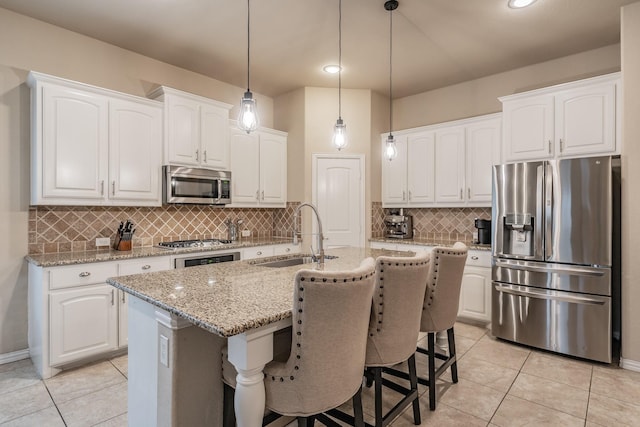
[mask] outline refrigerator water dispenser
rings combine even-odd
[[[503,254],[507,255],[526,256],[534,256],[534,218],[531,214],[511,213],[503,216],[503,225],[504,229],[503,236]]]

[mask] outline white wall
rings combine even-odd
[[[0,354],[9,353],[27,348],[27,281],[24,257],[28,251],[29,168],[30,118],[29,88],[24,83],[29,70],[33,70],[136,95],[143,96],[158,85],[165,85],[199,94],[237,106],[245,89],[234,86],[145,57],[140,55],[0,8],[0,235],[2,239],[0,246]],[[260,111],[262,124],[267,127],[273,127],[273,99],[256,94]],[[235,117],[235,108],[230,117]]]

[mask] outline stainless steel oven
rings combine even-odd
[[[240,260],[240,251],[234,251],[232,252],[222,252],[218,253],[214,252],[209,254],[200,254],[182,255],[175,258],[175,268],[182,268],[226,262]]]

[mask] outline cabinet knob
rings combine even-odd
[[[471,259],[473,260],[477,260],[480,258],[477,256],[471,256]]]
[[[79,277],[85,278],[83,277],[89,277],[91,273],[86,271],[84,272],[79,273]]]
[[[255,254],[259,255],[262,255],[262,251],[259,251]]]
[[[286,252],[290,252],[290,248],[286,248],[285,252],[286,250]]]
[[[145,265],[141,267],[141,269],[146,270],[150,269],[152,267],[149,265]]]

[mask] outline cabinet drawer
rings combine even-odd
[[[170,257],[151,257],[143,259],[118,263],[118,276],[152,272],[169,270],[172,268],[170,260]]]
[[[274,255],[274,248],[270,246],[260,246],[262,247],[244,248],[242,254],[243,255],[242,259],[246,260],[247,259],[253,259],[266,257]]]
[[[50,281],[49,285],[50,289],[58,289],[84,285],[104,283],[107,278],[117,276],[118,272],[116,263],[110,262],[108,263],[96,263],[82,264],[77,266],[69,267],[54,268],[50,270]]]
[[[300,245],[296,245],[290,244],[288,245],[278,245],[273,247],[274,252],[273,255],[285,255],[289,254],[298,253],[300,252]]]
[[[470,266],[491,267],[491,251],[487,251],[469,250],[467,260],[465,265]]]

